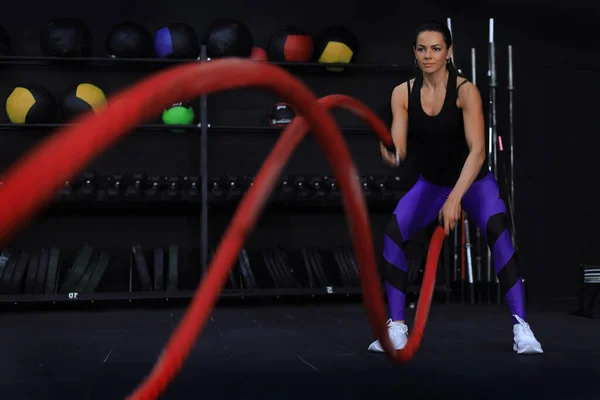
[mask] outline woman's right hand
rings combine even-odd
[[[391,151],[381,142],[380,143],[380,147],[383,160],[385,164],[391,167],[397,167],[399,166],[398,159],[395,153]]]

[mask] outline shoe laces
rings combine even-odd
[[[387,325],[389,329],[389,333],[390,337],[393,337],[400,333],[408,334],[408,329],[407,325],[395,322],[393,322],[390,318],[387,322]]]
[[[522,334],[530,336],[534,336],[532,331],[528,323],[526,322],[521,318],[517,315],[516,314],[512,316],[518,321],[517,330]]]

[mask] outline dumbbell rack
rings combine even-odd
[[[256,127],[232,126],[211,126],[208,120],[208,103],[207,96],[203,96],[196,102],[195,111],[199,117],[199,123],[187,126],[142,124],[139,129],[159,131],[167,131],[177,129],[200,134],[200,198],[176,206],[181,211],[201,209],[201,247],[201,276],[205,273],[210,262],[209,209],[208,130],[245,132],[260,129]],[[278,284],[260,287],[249,287],[242,267],[244,264],[241,260],[232,275],[238,274],[237,284],[231,279],[221,297],[286,296],[352,295],[361,293],[360,284],[350,277],[338,276],[337,285],[330,285],[325,282],[317,283],[317,273],[311,278],[306,275],[307,285],[302,287],[296,287],[292,285]],[[191,298],[195,290],[162,291],[134,290],[133,286],[135,268],[132,261],[130,267],[129,290],[120,292],[64,293],[26,294],[17,292],[10,294],[0,294],[0,303],[58,302],[116,300],[139,300]],[[90,57],[65,59],[56,57],[4,56],[0,60],[0,66],[13,65],[39,65],[67,63],[81,63],[87,65],[107,66],[147,63],[168,66],[195,60],[151,59],[119,59]],[[90,208],[106,208],[134,210],[142,206],[162,210],[165,202],[95,202],[57,202],[54,207],[65,211]],[[369,64],[343,64],[344,68],[375,70],[385,70],[401,73],[412,71],[412,66]],[[37,129],[58,129],[69,124],[40,124],[27,126],[12,124],[0,124],[0,130]],[[324,70],[324,65],[317,63],[282,63],[273,63],[289,70]],[[449,270],[444,270],[445,282],[437,286],[436,291],[449,293]],[[201,55],[197,61],[209,61],[206,54],[206,47],[202,46]],[[277,274],[275,269],[276,261],[264,259],[270,263],[270,272]],[[369,129],[350,129],[356,133],[372,134]],[[282,128],[265,127],[264,130],[280,131]],[[446,254],[444,265],[448,268],[449,255]],[[340,268],[350,268],[352,261]],[[408,289],[418,291],[417,285]],[[313,259],[306,264],[315,265]]]

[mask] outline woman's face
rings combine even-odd
[[[419,68],[425,73],[433,73],[445,66],[447,61],[451,58],[452,47],[447,48],[442,34],[438,32],[426,31],[420,33],[417,38],[416,45],[414,51]]]

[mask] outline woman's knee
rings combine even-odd
[[[408,222],[406,212],[401,214],[393,214],[388,223],[385,229],[385,235],[395,243],[400,249],[405,250],[405,242],[409,239],[403,231],[406,232],[400,227],[402,226],[406,227]]]
[[[503,201],[499,199],[498,202],[489,216],[484,227],[488,243],[492,248],[494,244],[503,233],[508,230],[509,225],[509,221]]]

